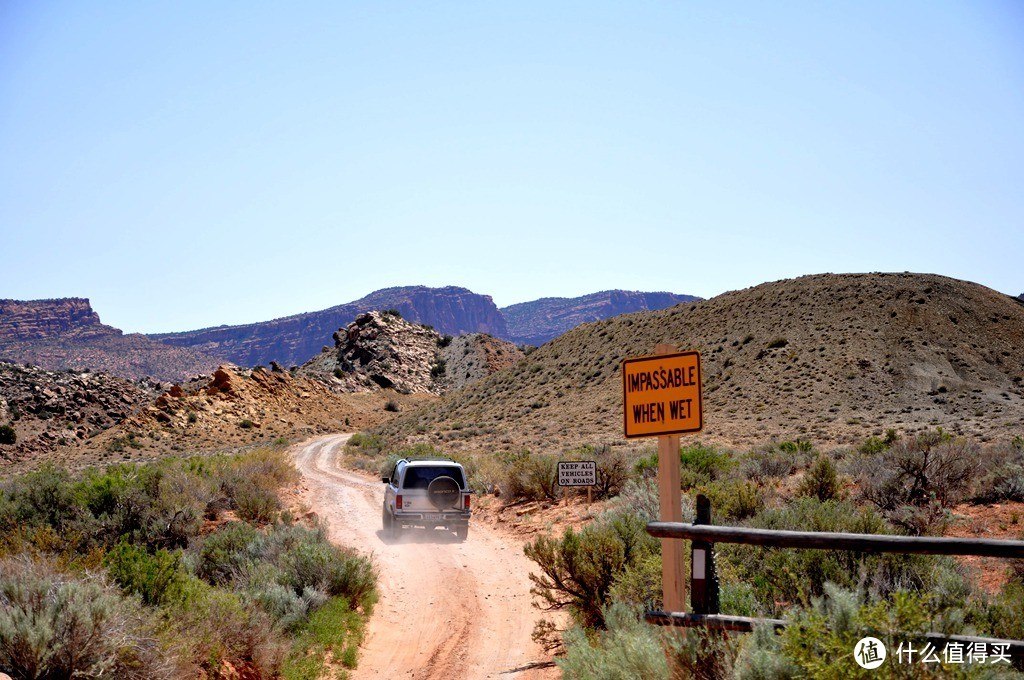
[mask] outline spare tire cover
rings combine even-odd
[[[451,477],[444,476],[433,479],[428,485],[427,492],[428,498],[435,508],[443,510],[453,507],[458,503],[460,496],[460,488],[457,482]]]

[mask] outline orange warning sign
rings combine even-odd
[[[703,427],[701,388],[700,355],[695,351],[624,359],[622,364],[624,418],[625,437],[632,438],[698,432]]]

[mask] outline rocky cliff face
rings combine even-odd
[[[44,340],[58,338],[76,338],[81,339],[122,334],[120,330],[102,324],[98,315],[92,310],[89,300],[84,298],[64,298],[26,301],[6,299],[0,301],[0,343]]]
[[[583,323],[598,321],[626,313],[661,310],[681,303],[701,300],[697,297],[663,292],[648,292],[610,290],[575,298],[546,298],[502,308],[509,330],[508,338],[515,342],[539,346]]]
[[[507,336],[505,320],[489,296],[479,295],[460,287],[431,288],[419,286],[382,289],[354,302],[319,311],[263,322],[238,326],[226,326],[179,333],[155,334],[148,337],[174,346],[191,348],[243,366],[253,366],[276,361],[285,366],[301,364],[315,355],[325,346],[331,346],[333,332],[351,323],[360,314],[374,310],[397,309],[407,321],[431,325],[440,333],[458,335],[474,332],[484,332],[499,336]]]
[[[102,324],[98,315],[91,307],[88,299],[79,298],[23,301],[0,299],[0,360],[23,364],[27,363],[51,370],[99,371],[130,379],[149,377],[169,381],[179,380],[212,370],[217,365],[217,361],[194,350],[172,347],[137,334],[124,335],[121,330]]]
[[[100,373],[56,372],[0,362],[0,425],[10,425],[16,432],[16,443],[0,445],[0,465],[52,451],[57,447],[81,442],[120,422],[146,405],[156,394],[161,385],[152,381],[132,382]]]
[[[324,350],[296,371],[296,375],[318,379],[335,392],[356,392],[392,389],[401,394],[442,394],[480,380],[519,361],[524,355],[512,344],[485,334],[475,333],[455,337],[441,335],[429,327],[409,322],[391,313],[371,312],[359,316],[345,328],[334,334],[335,346]]]
[[[353,392],[393,389],[401,394],[422,393],[440,393],[443,370],[440,355],[442,336],[431,328],[409,322],[392,313],[370,312],[359,316],[351,323],[334,334],[335,346],[325,350],[295,371],[300,376],[319,378],[336,391]]]

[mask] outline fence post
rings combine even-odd
[[[719,614],[719,585],[715,564],[714,543],[694,540],[691,544],[691,608],[694,614]],[[696,501],[696,514],[695,525],[712,525],[710,500],[704,495],[698,494]]]

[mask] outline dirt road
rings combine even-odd
[[[318,515],[328,521],[331,541],[371,554],[379,571],[380,600],[373,615],[354,678],[440,678],[449,679],[506,678],[533,679],[558,677],[557,669],[536,667],[548,659],[530,636],[539,612],[531,606],[528,575],[532,564],[523,554],[521,545],[480,522],[471,524],[469,540],[462,544],[447,532],[410,532],[397,542],[385,542],[381,534],[382,482],[337,467],[337,454],[350,435],[331,435],[307,441],[295,449],[295,461],[304,478],[305,500]]]

